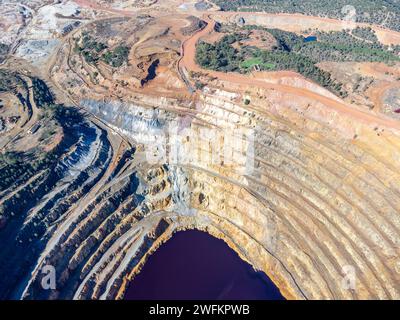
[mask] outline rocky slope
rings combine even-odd
[[[112,151],[101,130],[88,125],[67,154],[48,175],[38,175],[39,182],[25,184],[15,196],[25,194],[35,185],[37,202],[23,209],[25,214],[9,221],[2,233],[2,243],[16,241],[9,249],[17,253],[13,257],[26,257],[26,266],[12,270],[19,276],[2,280],[14,279],[14,284],[1,284],[12,289],[2,293],[29,299],[42,298],[122,298],[127,281],[138,271],[148,256],[177,229],[198,227],[226,240],[243,257],[272,278],[287,298],[399,298],[399,194],[398,179],[400,139],[397,132],[354,123],[353,119],[331,114],[329,119],[319,117],[324,106],[309,108],[307,99],[276,104],[273,92],[249,91],[251,105],[245,105],[238,94],[223,90],[206,88],[199,98],[192,116],[180,116],[178,102],[166,99],[146,101],[158,108],[149,108],[139,104],[104,103],[86,99],[82,105],[132,142],[132,147]],[[57,290],[42,290],[42,267],[54,265],[57,276]],[[348,266],[355,269],[356,286],[350,290],[342,283]],[[214,158],[217,151],[227,149],[227,153]],[[6,231],[18,229],[12,223],[20,225],[17,235]],[[164,153],[159,142],[166,140]],[[41,186],[47,186],[46,193],[41,192]],[[11,270],[14,259],[9,260]],[[2,203],[12,203],[10,198]],[[36,233],[36,240],[29,239]]]
[[[148,257],[177,230],[199,228],[225,240],[241,257],[269,276],[287,299],[400,299],[400,125],[397,121],[345,104],[338,97],[327,97],[326,92],[315,84],[297,77],[295,83],[274,81],[231,81],[198,71],[184,70],[185,80],[177,69],[182,25],[191,26],[187,17],[161,17],[162,24],[152,23],[153,17],[142,16],[138,20],[141,37],[129,36],[134,49],[129,52],[129,62],[119,67],[106,66],[106,62],[88,63],[74,47],[81,28],[66,37],[49,69],[49,79],[57,92],[64,92],[68,102],[76,104],[74,109],[58,106],[55,116],[42,119],[42,126],[52,123],[62,133],[56,139],[33,144],[36,138],[22,124],[18,132],[8,133],[7,151],[13,151],[25,141],[42,152],[52,154],[51,161],[29,168],[29,174],[18,176],[10,183],[0,185],[0,298],[37,299],[122,299],[128,282],[138,273]],[[4,100],[21,91],[31,106],[33,125],[46,108],[35,95],[44,92],[31,89],[32,76],[19,75],[29,85],[8,89]],[[114,19],[110,29],[117,40],[121,32],[128,34],[132,19]],[[155,67],[155,77],[142,84],[143,73],[158,57],[161,63]],[[43,285],[49,265],[55,272],[55,287],[47,290]],[[1,163],[1,174],[13,166],[7,159]],[[9,136],[13,133],[21,135],[18,140]],[[29,152],[23,159],[34,159]],[[333,99],[340,107],[333,109]],[[193,84],[202,81],[201,89]],[[106,45],[113,49],[111,41]]]

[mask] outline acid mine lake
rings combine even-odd
[[[125,294],[125,300],[161,299],[172,300],[189,300],[193,299],[214,300],[239,300],[243,299],[264,300],[284,300],[279,290],[274,284],[264,273],[255,271],[252,266],[244,261],[222,240],[216,238],[204,232],[195,230],[177,232],[152,255],[148,259],[140,273],[132,280]]]

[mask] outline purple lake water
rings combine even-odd
[[[198,300],[202,299],[207,300],[229,299],[236,300],[246,299],[259,300],[280,300],[284,299],[275,285],[264,273],[254,271],[252,267],[241,259],[225,242],[201,231],[191,230],[178,232],[155,252],[148,260],[141,271],[130,284],[125,295],[126,300],[158,299],[163,300]]]

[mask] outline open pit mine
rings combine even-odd
[[[129,284],[145,265],[148,258],[178,230],[198,229],[224,240],[242,259],[269,277],[286,299],[400,299],[400,31],[393,27],[369,21],[344,21],[337,17],[324,18],[301,13],[221,11],[217,1],[145,0],[120,1],[70,0],[0,1],[0,299],[123,299]],[[54,287],[43,285],[50,271],[55,273]],[[349,40],[353,46],[343,51]]]

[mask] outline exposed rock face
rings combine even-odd
[[[399,179],[399,132],[353,123],[350,118],[337,114],[329,118],[320,118],[321,110],[308,108],[306,99],[276,104],[277,92],[249,92],[250,105],[244,105],[238,94],[227,91],[205,89],[191,115],[180,116],[178,102],[165,99],[151,102],[158,108],[147,108],[137,104],[107,103],[90,100],[82,101],[83,106],[130,140],[133,146],[128,148],[122,144],[111,154],[99,129],[90,129],[77,145],[74,153],[59,164],[59,182],[28,214],[19,233],[20,238],[28,228],[34,229],[49,218],[56,223],[42,236],[40,255],[35,263],[26,267],[24,275],[2,295],[29,299],[44,298],[106,299],[123,297],[126,282],[138,272],[149,254],[178,229],[200,228],[226,240],[242,257],[270,276],[287,298],[311,299],[328,298],[399,298]],[[42,268],[46,265],[55,266],[57,276],[56,290],[43,290],[41,286]],[[219,155],[217,160],[208,157],[228,146],[234,156],[228,159]],[[353,288],[346,281],[346,275],[354,271],[356,281]],[[160,138],[165,139],[165,152],[162,156]],[[234,132],[238,138],[232,142],[227,141]],[[78,167],[81,173],[75,176],[72,169]],[[174,154],[171,150],[178,146],[181,150]],[[28,270],[32,271],[32,278],[26,277]],[[149,152],[155,153],[155,158],[149,158]],[[175,123],[177,131],[169,130]],[[17,252],[26,252],[21,246]]]
[[[143,21],[117,18],[99,25],[111,41],[118,35],[125,39],[129,33],[130,57],[119,68],[87,62],[74,50],[74,30],[60,47],[49,70],[49,77],[57,88],[82,109],[81,113],[65,114],[59,129],[63,133],[56,142],[50,164],[34,167],[28,176],[23,173],[11,184],[0,183],[0,298],[37,299],[119,299],[123,297],[127,283],[138,273],[148,257],[177,230],[199,228],[225,240],[244,259],[269,276],[288,299],[400,299],[400,125],[393,119],[379,118],[370,113],[358,119],[361,110],[346,105],[316,85],[299,77],[268,81],[252,78],[254,85],[230,74],[220,77],[189,69],[179,75],[178,49],[183,48],[184,36],[176,37],[184,24],[175,23],[187,19],[168,16],[153,24],[153,17],[143,16]],[[34,140],[23,122],[33,124],[40,109],[29,79],[1,95],[19,94],[20,103],[14,105],[26,115],[15,125],[20,131],[1,136],[0,146]],[[142,74],[132,81],[133,61],[144,70],[159,58],[157,78],[139,85]],[[55,285],[52,289],[42,285],[49,272],[55,271]],[[194,76],[203,81],[204,85],[187,92]],[[140,38],[130,31],[131,21],[140,22]],[[190,32],[201,20],[189,21]],[[45,117],[40,128],[49,125]]]

